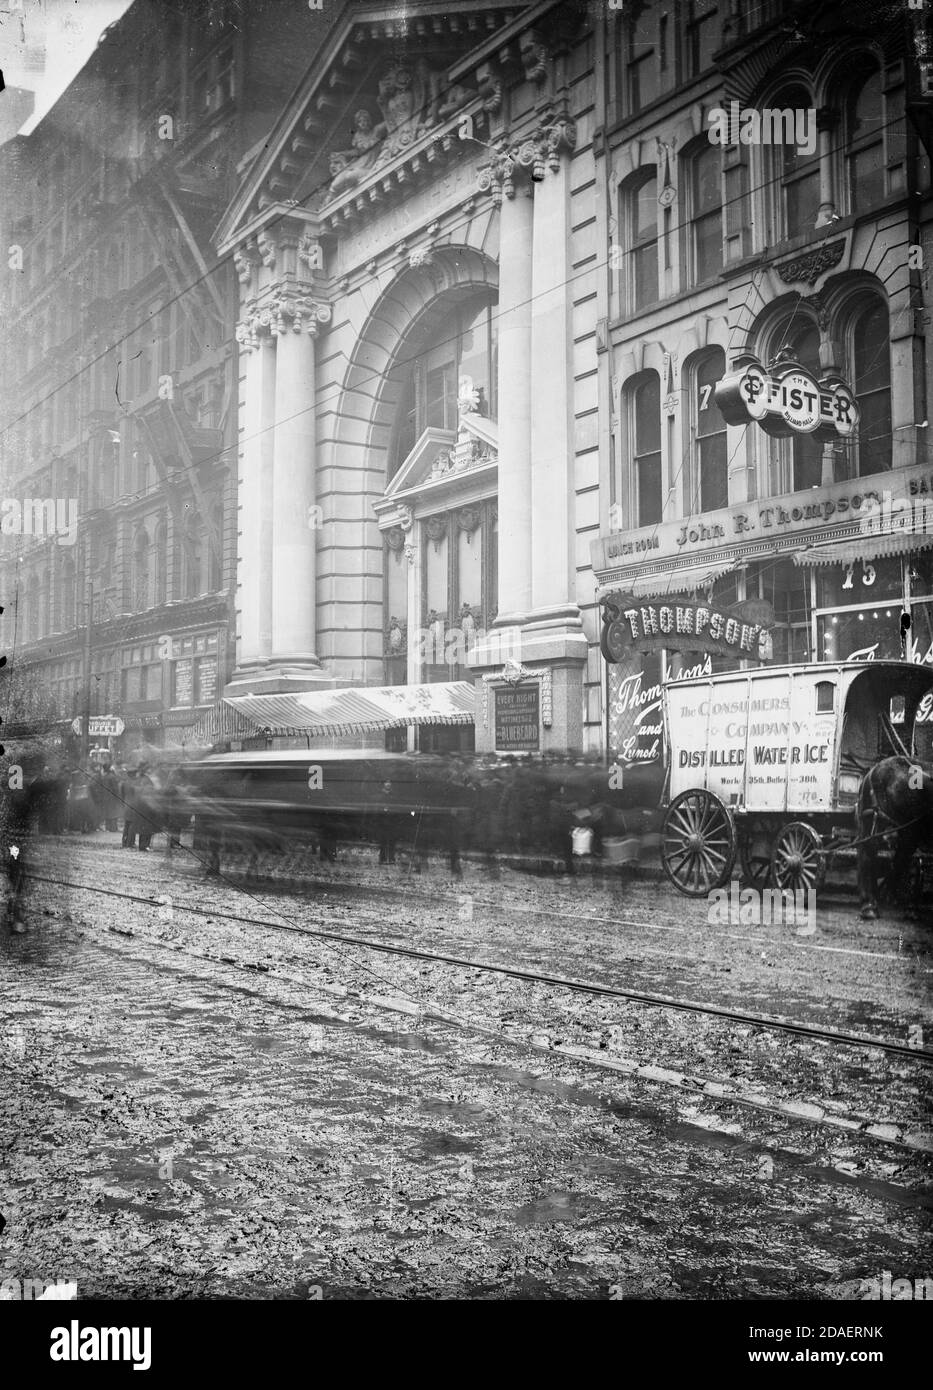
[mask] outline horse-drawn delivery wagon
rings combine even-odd
[[[755,886],[807,891],[822,886],[829,855],[855,841],[857,804],[862,775],[879,760],[893,756],[913,757],[918,707],[933,688],[933,669],[904,662],[881,661],[810,664],[756,669],[670,682],[662,694],[668,763],[662,804],[666,806],[661,843],[662,864],[668,877],[683,894],[700,897],[730,881],[737,856],[746,877]]]

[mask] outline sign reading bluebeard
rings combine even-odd
[[[769,371],[752,354],[744,354],[734,361],[732,371],[725,375],[716,386],[715,400],[728,424],[741,425],[756,422],[769,435],[783,437],[801,433],[815,435],[818,439],[848,438],[858,430],[859,407],[849,386],[836,374],[828,374],[817,381],[807,369],[790,359],[779,362]]]

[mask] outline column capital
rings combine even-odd
[[[308,332],[312,338],[316,337],[321,327],[329,323],[333,314],[330,304],[315,300],[307,294],[280,292],[272,298],[264,312],[269,314],[269,322],[272,333],[279,336],[292,332],[297,333]]]
[[[531,140],[516,142],[505,136],[499,141],[488,162],[479,169],[478,187],[481,192],[491,192],[494,205],[500,207],[503,195],[511,200],[519,189],[532,194],[531,179],[536,157],[535,146]]]
[[[535,182],[542,182],[548,171],[559,172],[562,154],[572,152],[576,143],[576,123],[565,111],[551,116],[528,137],[521,140],[512,140],[508,135],[501,139],[488,161],[479,171],[478,188],[483,192],[491,192],[494,204],[500,207],[503,196],[513,199],[520,187],[531,194]]]
[[[576,123],[565,110],[554,115],[537,129],[533,137],[538,157],[536,169],[532,175],[539,180],[544,178],[544,166],[556,173],[560,170],[561,157],[564,153],[571,154],[576,144]]]
[[[241,350],[247,352],[258,349],[263,341],[268,341],[270,337],[270,319],[254,307],[245,314],[244,319],[237,323],[235,329],[235,338]]]

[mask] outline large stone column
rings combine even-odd
[[[554,148],[535,193],[532,270],[531,363],[531,449],[534,462],[531,483],[531,511],[533,531],[532,608],[550,613],[560,610],[573,598],[568,589],[572,564],[571,538],[574,524],[573,455],[573,378],[571,313],[572,276],[570,222],[570,160],[563,156],[554,136]],[[548,135],[538,137],[542,145]]]
[[[240,325],[237,336],[245,359],[244,383],[243,438],[238,493],[238,538],[237,587],[238,631],[237,674],[254,667],[268,659],[272,645],[272,539],[271,520],[273,425],[274,420],[275,350],[267,329],[249,323]]]
[[[533,188],[526,173],[517,183],[509,179],[501,204],[498,324],[498,410],[499,454],[498,625],[513,623],[529,610],[532,603],[532,520],[531,515],[532,461],[531,407]]]
[[[499,612],[494,629],[476,644],[470,663],[477,691],[476,749],[508,751],[510,732],[496,727],[497,692],[514,686],[538,711],[537,749],[582,748],[582,672],[587,656],[587,642],[572,588],[573,481],[572,376],[569,272],[569,171],[564,152],[573,147],[573,123],[561,117],[542,128],[530,139],[497,154],[483,177],[500,208],[499,390],[498,395],[499,466]]]
[[[315,652],[315,565],[317,522],[315,503],[316,433],[314,372],[315,362],[314,342],[319,324],[329,318],[330,310],[301,296],[283,298],[276,306],[272,327],[277,336],[275,387],[275,414],[271,509],[272,515],[272,661],[284,677],[301,671],[295,668],[321,668]]]

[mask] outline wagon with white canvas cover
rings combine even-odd
[[[700,897],[730,881],[737,858],[752,885],[805,891],[822,885],[829,856],[855,840],[855,815],[861,777],[877,760],[894,755],[921,756],[914,747],[933,699],[933,669],[900,661],[849,662],[757,668],[669,682],[662,692],[667,758],[661,855],[666,874],[683,894]]]

